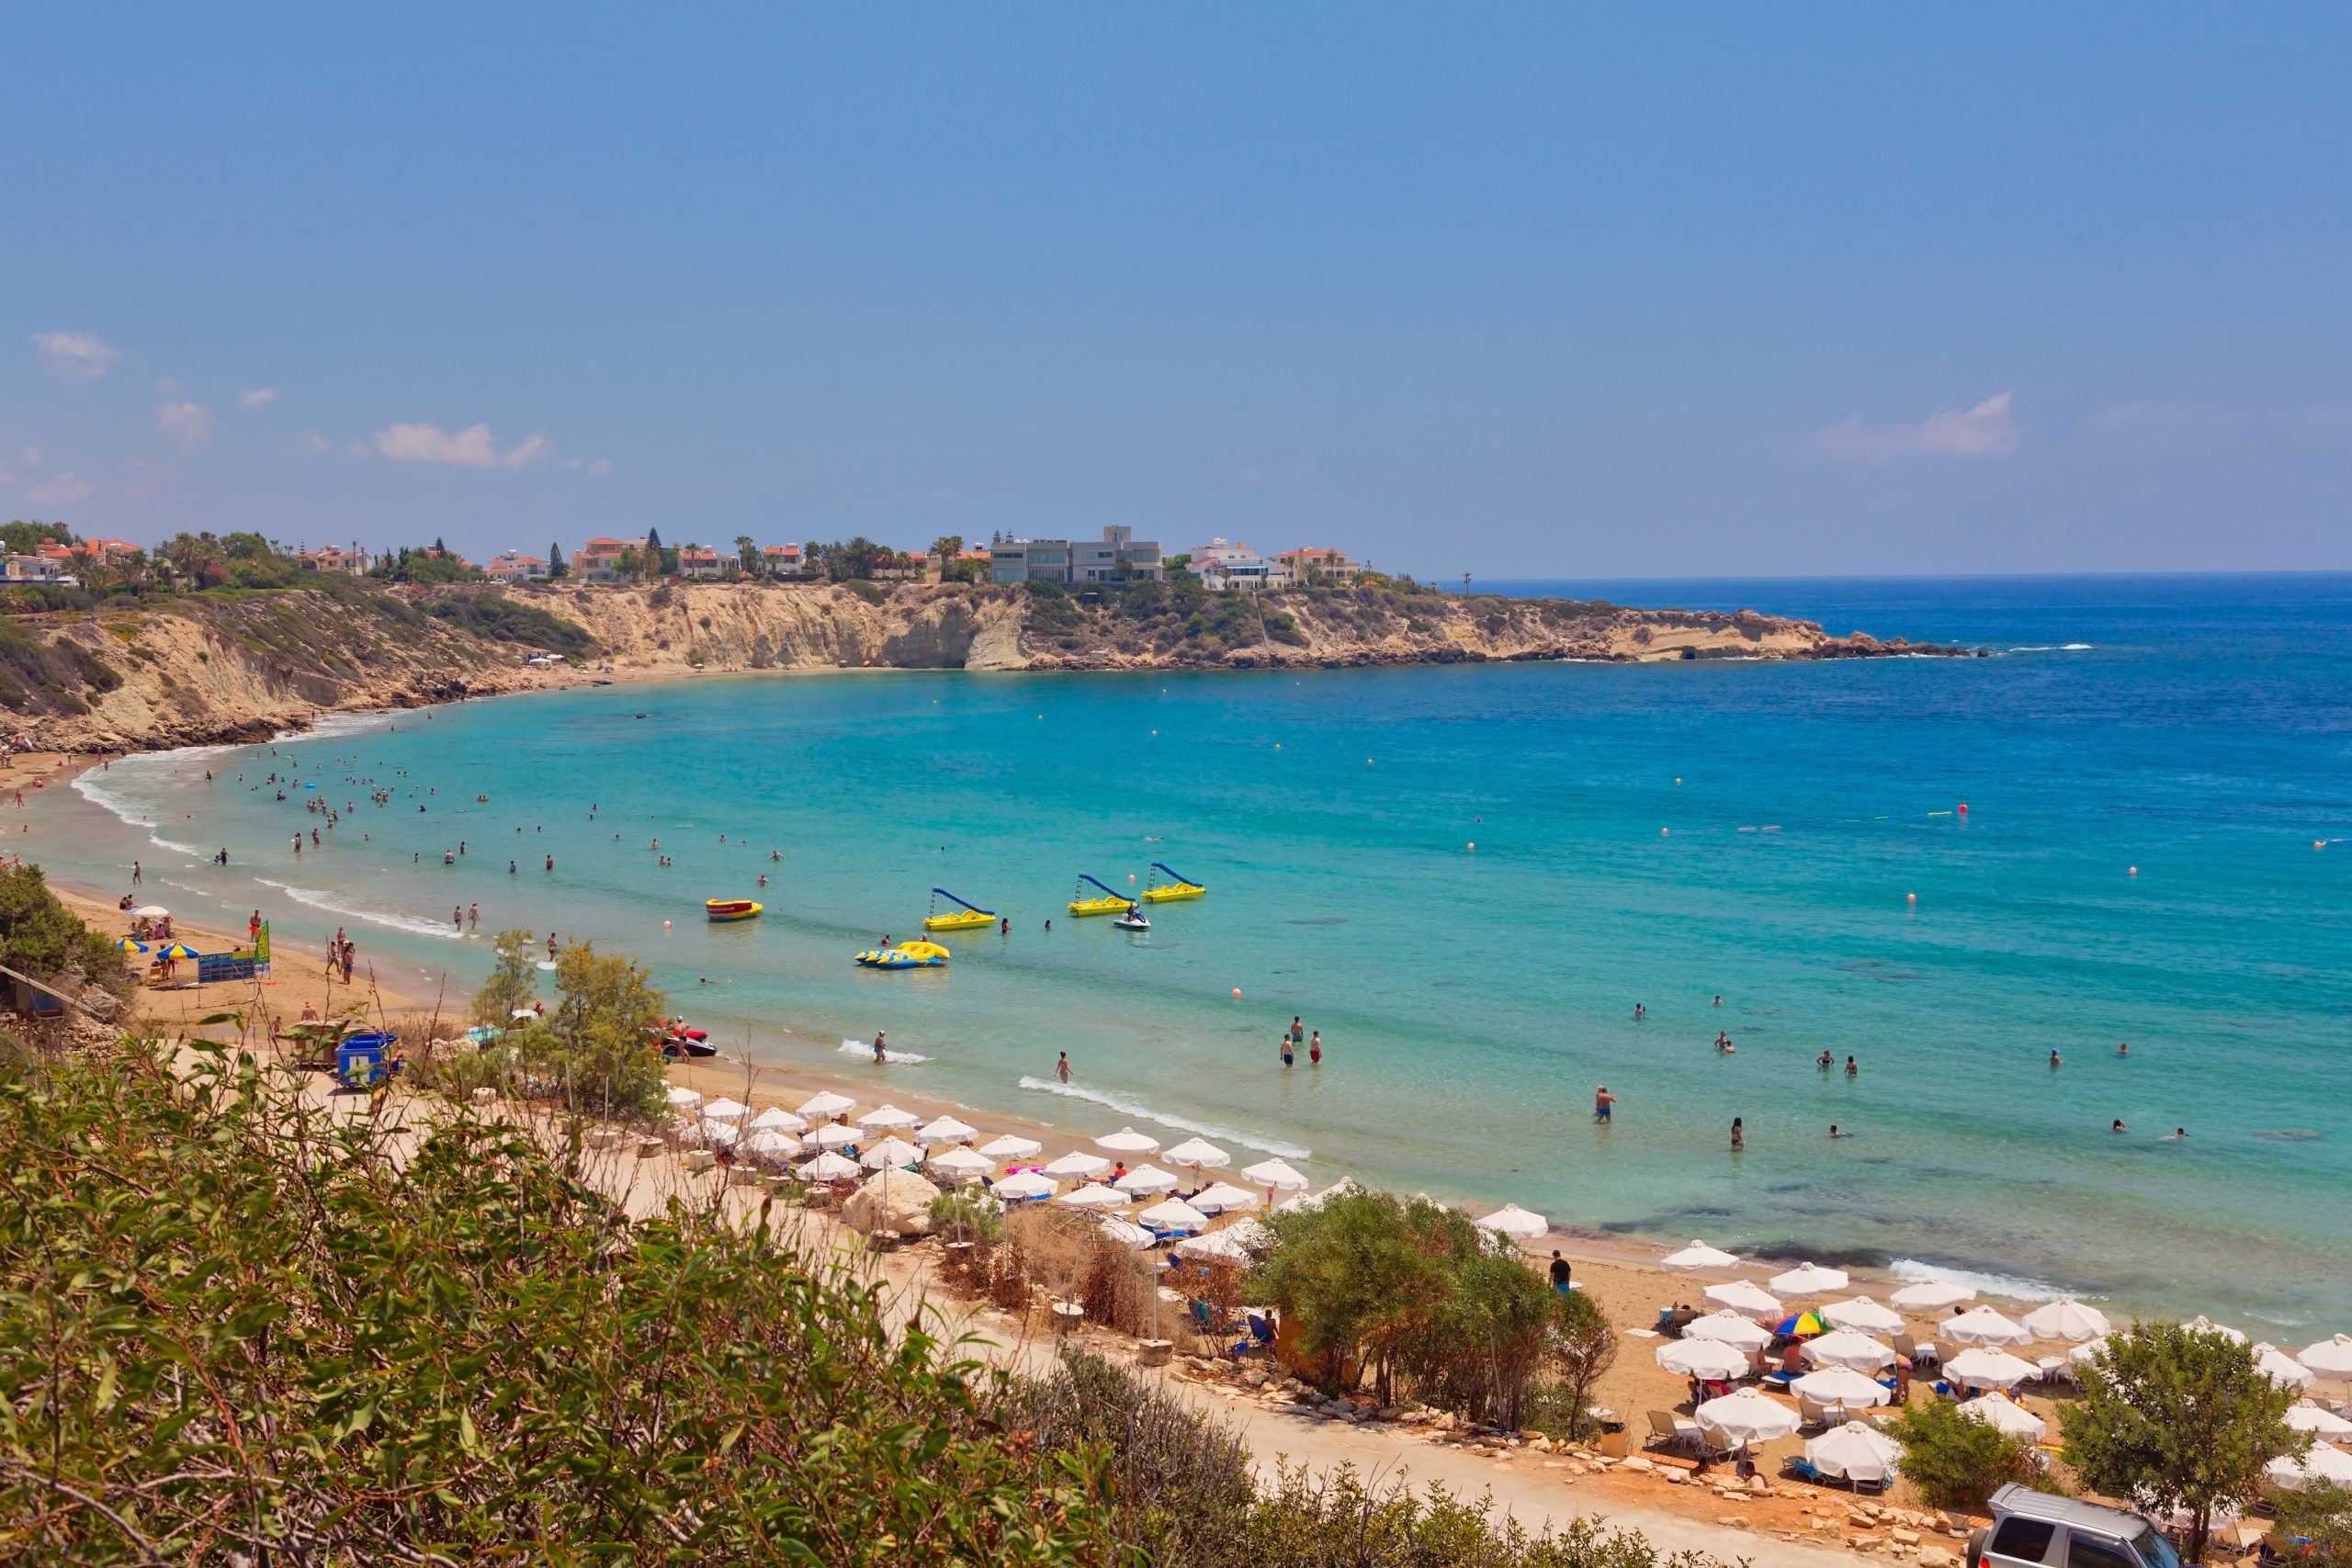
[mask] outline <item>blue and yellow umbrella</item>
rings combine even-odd
[[[146,954],[151,951],[145,943],[129,937],[118,940],[118,950],[125,954]]]
[[[1803,1337],[1819,1336],[1826,1331],[1827,1325],[1815,1314],[1810,1312],[1804,1312],[1786,1318],[1777,1325],[1775,1331],[1778,1335]]]

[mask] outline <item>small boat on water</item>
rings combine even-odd
[[[892,947],[858,953],[854,960],[862,966],[889,971],[945,966],[951,956],[947,949],[935,943],[919,941],[910,941]]]
[[[743,920],[756,918],[763,912],[763,904],[747,899],[711,899],[706,901],[707,917],[711,923]]]
[[[1081,918],[1102,915],[1114,915],[1133,911],[1136,906],[1133,897],[1118,893],[1091,875],[1080,874],[1077,891],[1068,908],[1069,914]],[[1099,891],[1099,896],[1089,896],[1086,889],[1090,885]]]
[[[1142,901],[1156,903],[1196,899],[1204,897],[1206,886],[1184,877],[1165,863],[1155,862],[1149,866],[1153,872],[1166,876],[1169,880],[1163,883],[1157,879],[1141,893]]]
[[[935,931],[976,929],[994,925],[999,919],[997,912],[981,908],[940,887],[932,888],[932,911],[923,921],[924,930]],[[951,907],[943,912],[941,903],[942,898]]]
[[[1131,906],[1113,922],[1119,929],[1133,931],[1149,931],[1151,923],[1138,909]]]

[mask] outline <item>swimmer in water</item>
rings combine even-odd
[[[1859,1069],[1856,1058],[1849,1054],[1845,1060],[1845,1073],[1849,1077],[1858,1076]]]
[[[1833,1054],[1826,1048],[1816,1059],[1816,1066],[1822,1070],[1826,1071],[1832,1069],[1835,1065],[1835,1058]]]
[[[1841,1130],[1838,1124],[1832,1123],[1828,1131],[1828,1136],[1833,1139],[1849,1138],[1851,1134]]]
[[[2117,1055],[2120,1056],[2129,1056],[2128,1042],[2125,1043],[2120,1043]]]
[[[2188,1135],[2185,1127],[2177,1127],[2174,1134],[2164,1136],[2160,1141],[2177,1141],[2185,1139]]]
[[[1634,1006],[1634,1016],[1636,1021],[1645,1017],[1645,1007],[1638,1001]]]
[[[2054,1069],[2059,1067],[2062,1064],[2061,1053],[2056,1049],[2052,1049],[2049,1055],[2049,1066]]]
[[[1744,1149],[1744,1133],[1742,1117],[1734,1117],[1731,1126],[1731,1147],[1735,1152]]]
[[[2126,1125],[2122,1119],[2118,1118],[2112,1122],[2110,1131],[2115,1134],[2124,1134],[2127,1130]]]

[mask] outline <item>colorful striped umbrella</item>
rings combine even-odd
[[[146,944],[132,938],[126,937],[119,940],[117,944],[119,951],[126,954],[136,953],[144,954],[151,951]]]
[[[1776,1325],[1775,1332],[1782,1336],[1805,1337],[1818,1336],[1826,1332],[1828,1325],[1813,1312],[1804,1312],[1788,1317]]]
[[[156,956],[171,960],[197,959],[200,956],[195,950],[182,943],[173,942],[161,949]]]

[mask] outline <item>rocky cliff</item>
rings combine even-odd
[[[1631,609],[1606,604],[1398,592],[1383,587],[1315,589],[1266,597],[1205,594],[1189,585],[1138,584],[1083,601],[1052,591],[951,585],[674,584],[644,588],[564,584],[406,591],[337,582],[314,589],[164,599],[148,607],[17,618],[0,624],[0,700],[38,744],[69,750],[131,749],[256,739],[328,710],[391,706],[662,672],[862,668],[1069,671],[1234,668],[1547,660],[1826,659],[1961,651],[1828,634],[1813,623],[1759,615]],[[533,651],[563,652],[570,662],[550,671],[526,666]]]

